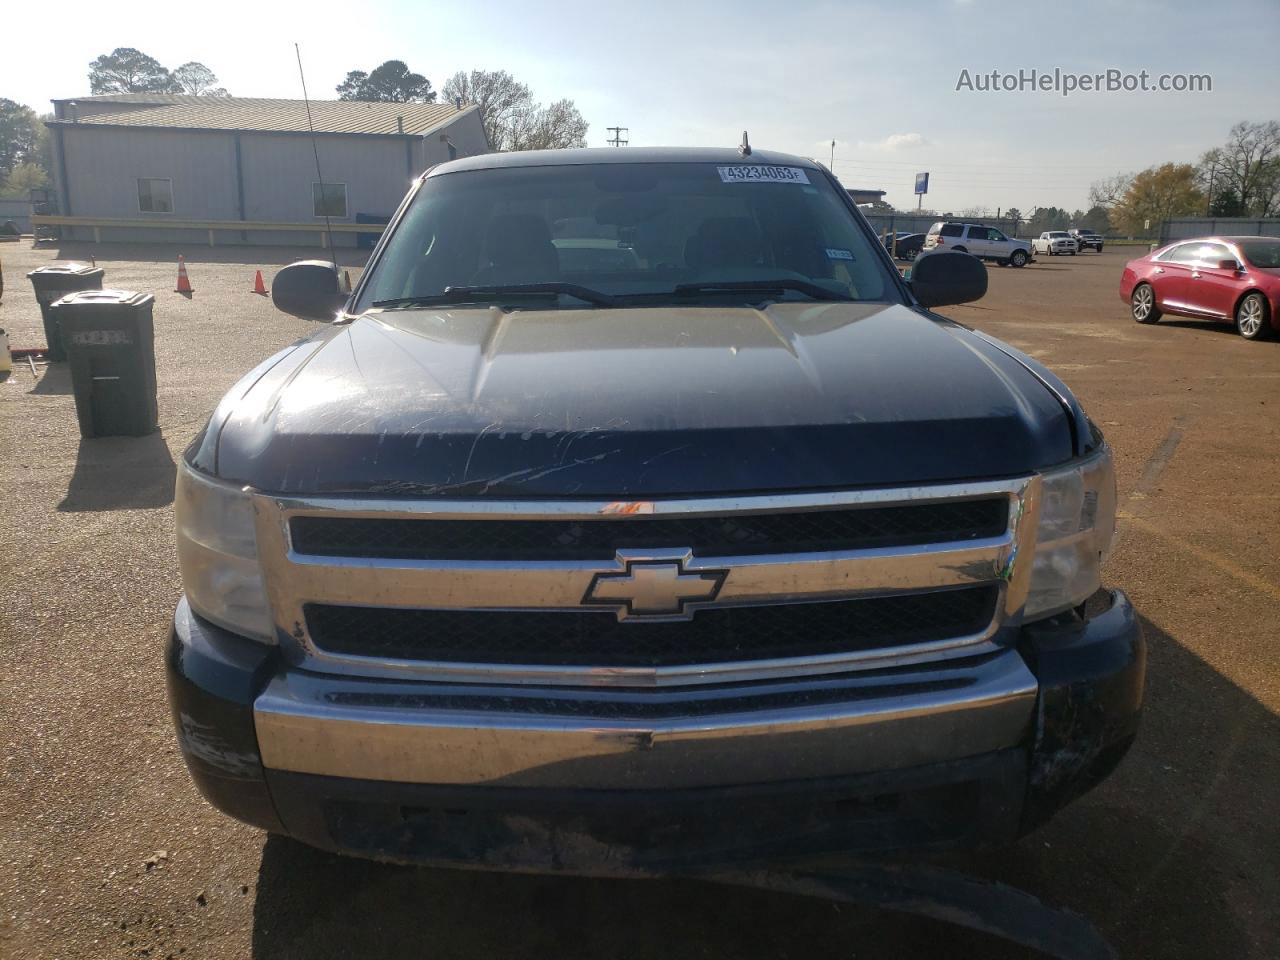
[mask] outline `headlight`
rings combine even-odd
[[[266,642],[274,642],[272,623],[258,560],[252,501],[243,489],[205,477],[183,462],[178,471],[175,507],[179,562],[187,598],[195,613],[231,631]]]
[[[1025,619],[1042,618],[1081,604],[1100,587],[1100,568],[1110,551],[1114,528],[1116,501],[1116,487],[1110,450],[1104,446],[1101,452],[1068,468],[1043,473],[1040,513],[1029,591],[1025,609]]]

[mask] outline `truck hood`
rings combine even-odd
[[[1062,397],[1007,350],[951,321],[909,307],[882,304],[804,303],[761,308],[710,306],[599,310],[505,311],[495,308],[401,310],[371,313],[302,341],[257,368],[226,396],[190,455],[198,468],[264,491],[458,497],[642,497],[904,485],[1024,474],[1073,456],[1073,423]]]

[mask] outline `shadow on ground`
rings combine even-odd
[[[1157,322],[1157,326],[1189,329],[1240,336],[1234,323],[1224,321],[1204,320],[1163,316]]]
[[[40,371],[37,381],[29,393],[43,395],[68,395],[73,393],[73,389],[69,364],[65,362],[51,362],[43,367],[36,366]]]
[[[104,437],[81,439],[75,467],[66,496],[58,506],[58,511],[69,512],[160,508],[173,502],[176,468],[164,437],[159,431],[141,437]]]
[[[1271,852],[1280,848],[1280,719],[1159,629],[1144,621],[1150,647],[1148,705],[1138,743],[1112,780],[1009,850],[943,858],[944,865],[1013,885],[1089,918],[1125,959],[1269,956],[1280,935],[1273,917],[1276,880]],[[273,836],[264,847],[254,914],[253,956],[257,959],[432,955],[467,957],[625,956],[631,958],[733,957],[738,958],[878,957],[994,960],[1037,955],[989,936],[915,917],[685,880],[608,881],[403,868],[337,857]],[[1241,918],[1250,916],[1255,939],[1246,938]],[[829,857],[820,866],[830,874],[839,861]]]

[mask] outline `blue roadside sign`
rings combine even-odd
[[[914,192],[918,195],[927,194],[930,173],[926,172],[916,173],[915,180],[915,187]]]

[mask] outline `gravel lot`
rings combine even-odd
[[[253,272],[317,252],[223,247],[191,253],[192,299],[174,295],[174,248],[112,246],[33,250],[26,243],[0,246],[7,284],[0,320],[15,347],[42,344],[39,314],[24,272],[47,262],[96,254],[109,286],[155,293],[161,432],[150,437],[80,441],[66,369],[19,366],[0,388],[0,596],[0,957],[260,958],[440,956],[805,957],[996,958],[1026,955],[989,937],[903,916],[690,882],[610,882],[410,870],[336,858],[239,826],[206,806],[191,787],[175,745],[164,699],[161,650],[179,588],[172,537],[173,463],[225,389],[258,360],[309,330],[251,294]],[[1246,343],[1227,327],[1169,319],[1151,328],[1133,324],[1114,292],[1127,253],[1111,251],[992,271],[988,298],[944,312],[1038,356],[1071,384],[1116,448],[1124,519],[1106,580],[1129,591],[1145,622],[1151,648],[1147,715],[1137,746],[1110,781],[1013,849],[955,863],[1091,917],[1125,958],[1276,957],[1280,952],[1280,529],[1276,468],[1280,437],[1280,343]]]

